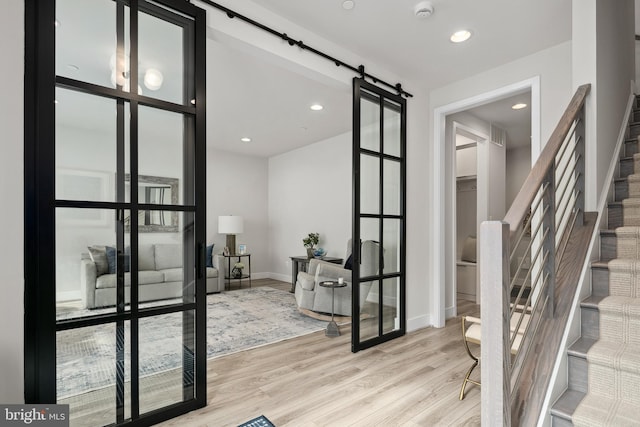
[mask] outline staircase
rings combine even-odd
[[[600,260],[591,264],[592,282],[592,295],[581,302],[581,337],[567,350],[568,362],[568,388],[551,409],[552,426],[621,426],[640,425],[640,146],[640,103],[637,97],[628,132],[629,138],[625,142],[619,170],[620,177],[614,181],[615,201],[608,205],[608,229],[600,232]]]

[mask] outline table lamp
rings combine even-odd
[[[239,216],[219,216],[218,221],[218,233],[222,234],[226,234],[226,245],[229,249],[231,255],[236,255],[236,239],[235,241],[236,234],[239,234],[243,232],[243,218]]]

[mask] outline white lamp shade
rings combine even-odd
[[[243,233],[243,218],[239,216],[219,216],[218,221],[218,232],[221,234],[238,234]]]

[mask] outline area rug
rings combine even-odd
[[[288,292],[267,287],[260,287],[207,295],[207,358],[213,358],[323,330],[326,326],[326,322],[306,316],[298,311],[293,294]],[[101,326],[59,332],[57,342],[57,396],[60,399],[115,384],[115,325],[99,325]],[[182,367],[182,313],[174,313],[139,321],[140,333],[140,373],[143,377]],[[130,381],[130,333],[129,322],[125,322],[125,381]]]

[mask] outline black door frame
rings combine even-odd
[[[192,30],[187,42],[192,44],[192,49],[187,49],[185,61],[193,60],[193,79],[185,77],[186,92],[195,96],[196,103],[186,102],[181,105],[118,90],[58,76],[55,71],[55,35],[56,1],[25,0],[25,122],[24,126],[25,208],[24,250],[25,254],[25,312],[24,323],[25,403],[56,403],[56,332],[65,330],[113,322],[118,329],[125,321],[132,321],[132,372],[137,372],[137,320],[147,316],[181,312],[196,322],[194,378],[182,380],[184,385],[195,380],[195,390],[184,401],[140,415],[138,401],[138,375],[132,375],[131,419],[124,419],[120,397],[114,396],[118,425],[151,425],[206,405],[206,328],[198,326],[206,324],[205,240],[206,218],[206,12],[187,2],[176,0],[154,0],[154,4],[139,0],[114,0],[119,8],[128,7],[135,13],[131,13],[132,43],[132,70],[136,71],[137,45],[137,10],[143,11],[166,20],[184,21],[190,16]],[[185,252],[186,261],[196,265],[194,298],[183,303],[152,309],[137,309],[136,275],[132,275],[131,293],[132,309],[126,312],[119,307],[124,305],[124,281],[119,277],[117,295],[117,311],[112,314],[56,322],[55,211],[58,207],[112,209],[120,215],[124,210],[150,209],[180,211],[192,214],[196,225]],[[116,100],[119,118],[127,101],[132,107],[131,203],[126,203],[119,196],[116,202],[91,202],[56,200],[55,189],[55,87],[68,89]],[[158,108],[185,115],[185,132],[191,132],[194,141],[185,147],[185,166],[193,171],[193,186],[185,186],[185,203],[180,206],[138,205],[136,196],[137,159],[134,123],[138,105]],[[124,169],[124,144],[118,140],[118,169]],[[124,121],[118,120],[118,139],[124,136]],[[136,228],[137,215],[131,215],[131,230]],[[131,87],[137,87],[137,73],[133,72]],[[131,238],[132,251],[136,251],[137,239]],[[132,267],[135,271],[137,260],[132,256]],[[179,12],[173,14],[158,4]],[[184,348],[183,357],[194,348]],[[118,26],[123,25],[122,16],[118,16]],[[184,295],[193,296],[193,288]],[[119,268],[124,260],[118,256]],[[118,237],[118,247],[124,245]]]
[[[353,143],[352,152],[353,174],[352,178],[353,188],[353,217],[352,228],[353,232],[352,311],[352,352],[356,352],[405,335],[406,331],[406,167],[406,100],[400,95],[394,94],[366,81],[362,78],[355,77],[353,81]],[[365,282],[378,281],[379,287],[378,336],[364,341],[360,342],[360,274],[359,270],[360,260],[360,222],[361,218],[374,218],[380,220],[380,245],[384,248],[383,225],[384,219],[400,219],[400,250],[399,271],[385,274],[383,268],[384,251],[380,249],[378,264],[380,268],[376,275],[363,278]],[[360,156],[364,153],[378,157],[380,161],[380,203],[379,214],[362,213],[360,203]],[[384,158],[399,162],[401,171],[400,206],[400,215],[383,214],[383,162]],[[362,98],[378,103],[380,108],[379,126],[380,142],[380,151],[377,152],[361,148],[361,113],[360,102]],[[386,334],[383,329],[382,303],[383,297],[383,280],[397,277],[400,283],[399,304],[400,327]],[[400,147],[400,157],[384,154],[384,108],[391,108],[400,113],[401,124]]]

